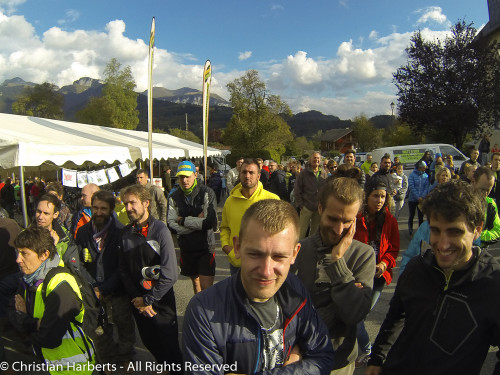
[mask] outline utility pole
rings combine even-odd
[[[186,128],[185,129],[187,133],[188,130],[188,117],[186,112],[185,114],[185,124]]]

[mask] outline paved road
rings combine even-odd
[[[394,268],[394,280],[392,284],[385,287],[377,304],[367,317],[366,322],[366,328],[372,340],[374,340],[387,311],[388,305],[396,284],[399,272],[399,267]],[[22,340],[8,328],[4,335],[6,350],[6,359],[11,364],[16,361],[22,361],[25,363],[32,363],[35,359],[31,356],[29,348],[23,346]],[[181,276],[175,286],[175,290],[177,301],[177,308],[179,320],[179,327],[182,327],[184,313],[188,303],[193,294],[191,279]],[[410,239],[407,230],[408,210],[404,208],[399,220],[401,240],[401,250],[397,265],[399,265],[401,259],[401,255],[407,247]],[[149,353],[143,346],[138,337],[137,353],[135,360],[143,362],[142,370],[128,371],[139,375],[144,374],[152,374],[157,372],[151,371],[145,371],[144,364],[153,360],[152,356]],[[226,257],[219,249],[216,254],[217,271],[216,278],[216,282],[224,279],[230,276],[229,265]],[[496,348],[491,348],[488,356],[482,370],[481,375],[492,374],[495,363],[495,354]],[[496,246],[491,250],[497,257],[500,256],[500,247]],[[41,372],[23,371],[22,374],[44,374]],[[122,374],[126,373],[125,369],[118,369],[114,374]],[[358,369],[354,374],[359,375],[364,374],[364,369]],[[219,215],[221,214],[222,202],[219,208]]]

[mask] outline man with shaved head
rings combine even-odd
[[[78,212],[72,217],[71,233],[76,240],[76,235],[79,228],[84,225],[91,221],[90,220],[92,215],[91,208],[91,199],[93,194],[101,189],[95,184],[91,183],[86,185],[82,188],[81,195],[81,204],[82,206]]]

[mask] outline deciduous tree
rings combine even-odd
[[[57,86],[47,82],[31,87],[27,87],[24,91],[23,95],[16,100],[12,105],[13,113],[21,115],[33,116],[51,119],[63,119],[64,117],[63,107],[64,103],[64,97],[61,93],[57,92]]]
[[[130,65],[121,70],[121,65],[114,57],[107,65],[104,71],[105,81],[105,85],[102,91],[102,97],[96,98],[91,98],[88,105],[76,114],[77,118],[81,122],[118,128],[129,129],[135,129],[139,122],[137,106],[137,98],[138,94],[134,91],[136,84],[131,72]]]
[[[224,133],[224,143],[232,146],[234,150],[244,154],[246,151],[257,150],[268,150],[272,156],[278,160],[285,151],[285,145],[294,138],[284,118],[291,116],[291,111],[288,105],[279,96],[269,94],[264,82],[260,80],[258,72],[254,70],[249,70],[241,77],[227,84],[233,109],[233,115]]]
[[[399,115],[402,121],[407,122],[415,134],[424,135],[430,141],[437,141],[456,144],[460,148],[468,134],[478,133],[497,123],[500,116],[500,67],[498,54],[492,45],[485,48],[475,41],[476,31],[472,24],[467,24],[463,21],[458,21],[451,29],[451,34],[443,40],[426,40],[420,30],[413,34],[410,45],[406,50],[408,57],[408,62],[393,74],[398,93]]]
[[[353,131],[355,139],[358,144],[358,151],[370,151],[381,146],[382,142],[382,131],[376,128],[370,120],[364,115],[359,115],[354,118],[353,123]]]

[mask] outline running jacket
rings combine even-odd
[[[278,372],[282,374],[329,374],[333,366],[334,353],[327,329],[314,308],[304,286],[294,274],[289,275],[277,293],[277,298],[283,313],[284,327],[284,351],[286,359],[294,345],[299,345],[303,357],[301,362],[269,371],[262,371],[263,356],[261,352],[262,342],[261,328],[258,319],[251,309],[239,273],[216,284],[193,297],[187,308],[183,328],[183,361],[195,364],[230,364],[237,363],[237,370],[231,372],[249,374],[270,374]],[[222,372],[215,371],[186,371],[186,374],[218,374]]]
[[[473,258],[465,268],[454,271],[448,279],[437,264],[432,251],[428,250],[423,256],[414,257],[408,264],[405,271],[399,278],[388,312],[373,346],[371,355],[368,365],[383,366],[383,374],[427,375],[440,374],[479,374],[489,349],[490,345],[496,346],[500,345],[500,267],[498,262],[489,252],[473,246]],[[500,374],[500,366],[498,362],[493,374]]]

